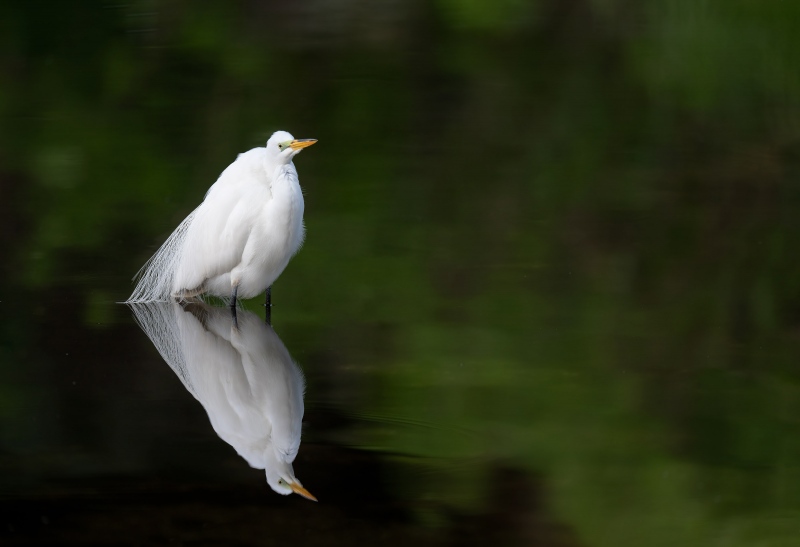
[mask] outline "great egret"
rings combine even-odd
[[[302,373],[273,329],[251,312],[239,310],[236,323],[226,309],[197,303],[152,303],[131,305],[137,321],[186,388],[203,406],[216,433],[253,467],[265,470],[267,482],[274,491],[284,495],[296,493],[308,499],[316,501],[295,476],[292,464],[299,450],[304,409],[303,397],[305,385]]]
[[[271,136],[264,147],[256,148],[241,154],[222,173],[208,191],[202,203],[179,225],[162,246],[137,274],[139,281],[127,303],[191,299],[206,294],[230,298],[231,307],[235,307],[237,298],[253,298],[268,289],[286,267],[291,257],[299,250],[304,238],[303,214],[304,202],[297,172],[292,160],[301,150],[315,143],[316,139],[296,139],[288,132],[278,131]]]

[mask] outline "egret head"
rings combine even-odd
[[[302,484],[294,475],[292,464],[288,463],[271,469],[268,466],[265,470],[267,474],[267,484],[279,494],[286,496],[293,493],[298,494],[312,501],[318,501],[309,491],[304,488]]]
[[[316,139],[295,139],[290,133],[283,131],[276,131],[267,142],[266,148],[269,156],[277,163],[289,163],[295,155],[296,155],[303,149],[316,143]]]
[[[284,495],[288,495],[294,493],[298,494],[305,498],[314,501],[318,500],[310,492],[303,487],[299,480],[295,477],[291,463],[268,456],[265,467],[265,471],[268,484],[275,492]],[[268,452],[273,452],[269,448]]]

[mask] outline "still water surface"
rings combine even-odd
[[[361,3],[175,2],[161,1],[119,3],[3,2],[0,13],[0,539],[7,544],[385,545],[696,546],[800,546],[800,123],[798,8],[779,2],[511,2]],[[191,380],[191,375],[240,374],[211,354],[237,355],[233,341],[209,351],[176,335],[154,345],[123,301],[132,291],[131,278],[237,153],[262,144],[278,128],[320,142],[295,160],[305,194],[308,240],[273,288],[273,333],[306,379],[302,433],[293,472],[320,502],[273,493],[255,456],[248,456],[260,428],[246,417],[250,403],[272,405],[284,395],[261,396],[272,383],[251,378],[246,397],[213,398],[215,384]],[[188,375],[175,374],[163,346],[183,349]],[[182,328],[200,336],[212,331],[182,311]],[[244,303],[260,322],[262,301]]]

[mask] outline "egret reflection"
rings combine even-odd
[[[265,470],[268,483],[273,490],[284,495],[295,493],[316,501],[295,477],[292,465],[299,449],[304,408],[303,397],[305,384],[302,373],[273,329],[255,314],[244,310],[238,310],[235,324],[230,309],[214,307],[200,302],[180,303],[131,304],[136,320],[186,388],[204,407],[216,433],[253,467]]]

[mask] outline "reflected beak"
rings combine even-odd
[[[296,139],[291,142],[289,146],[293,150],[299,150],[315,144],[318,141],[315,139]]]
[[[317,502],[317,498],[313,496],[310,492],[297,483],[291,483],[289,485],[293,492],[298,494],[307,499]],[[311,144],[312,144],[317,141],[312,141]]]

